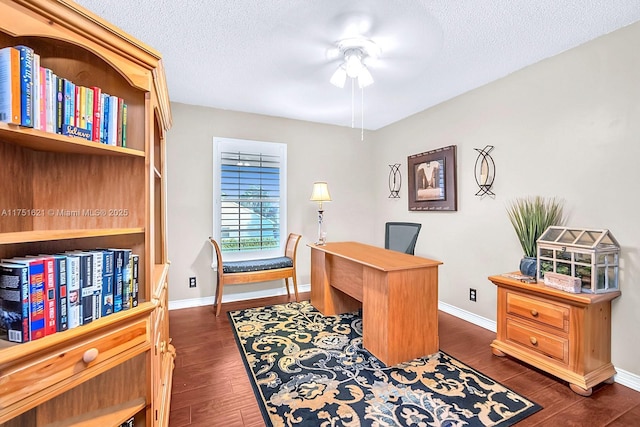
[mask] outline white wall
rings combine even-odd
[[[369,190],[372,177],[370,144],[365,135],[365,142],[360,141],[360,130],[300,121],[172,103],[174,126],[168,133],[167,156],[168,193],[167,208],[169,257],[171,261],[170,276],[170,301],[204,299],[214,296],[215,274],[211,268],[212,250],[208,238],[212,233],[212,174],[213,136],[287,143],[288,171],[288,231],[303,234],[298,247],[298,284],[310,284],[310,250],[306,245],[317,238],[317,204],[309,200],[314,181],[327,180],[333,201],[324,203],[325,216],[324,227],[329,240],[354,240],[370,242],[373,223]],[[268,284],[233,285],[225,289],[223,301],[243,299],[247,294],[257,291],[270,295],[284,292],[284,284],[282,280]],[[187,279],[192,276],[197,277],[197,288],[189,288]]]
[[[175,124],[168,134],[168,216],[170,272],[170,297],[172,301],[213,296],[214,276],[210,268],[211,250],[207,237],[211,234],[212,186],[212,137],[220,136],[288,143],[289,170],[288,231],[301,232],[304,236],[299,248],[299,283],[309,283],[309,250],[306,244],[316,238],[316,206],[308,200],[314,180],[328,180],[334,201],[325,205],[328,240],[355,240],[382,246],[385,220],[405,220],[423,223],[415,254],[441,260],[439,300],[487,319],[495,320],[496,290],[486,276],[517,270],[522,253],[504,208],[513,198],[531,195],[556,196],[565,200],[570,226],[608,228],[622,245],[621,297],[613,302],[612,359],[616,367],[640,376],[640,341],[636,338],[640,317],[640,287],[635,283],[640,275],[640,227],[636,226],[640,203],[638,161],[640,157],[640,24],[635,24],[535,65],[380,130],[367,133],[362,143],[357,130],[298,121],[172,103]],[[446,213],[407,211],[407,156],[449,145],[458,146],[458,211]],[[495,198],[477,198],[473,170],[478,148],[493,144],[496,167]],[[388,164],[402,163],[403,185],[400,200],[388,199]],[[235,286],[225,291],[225,299],[236,299],[265,285]],[[478,289],[478,302],[468,300],[469,287]],[[188,289],[188,276],[198,277],[198,288]],[[269,291],[280,292],[283,285],[274,283]]]
[[[439,295],[441,301],[495,321],[496,290],[486,276],[517,270],[522,251],[505,211],[506,206],[513,198],[533,195],[554,196],[564,199],[569,226],[610,229],[621,245],[621,298],[613,301],[612,356],[615,367],[640,374],[640,342],[636,339],[640,318],[640,287],[637,282],[640,275],[640,228],[638,222],[640,207],[640,167],[640,24],[636,24],[537,64],[380,130],[374,134],[376,171],[391,163],[402,163],[403,185],[400,200],[386,200],[387,176],[376,175],[377,202],[375,231],[382,236],[383,223],[390,218],[423,223],[415,254],[441,260]],[[436,212],[407,212],[407,156],[454,144],[458,153],[458,211],[454,213]],[[473,172],[478,148],[494,145],[492,153],[496,165],[495,198],[479,198]],[[469,287],[478,289],[477,303],[469,301]]]

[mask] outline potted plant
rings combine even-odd
[[[507,209],[508,216],[514,228],[523,250],[524,255],[520,263],[520,269],[521,273],[527,276],[536,277],[537,255],[537,240],[548,227],[554,225],[560,225],[564,222],[563,213],[563,202],[552,198],[546,199],[540,196],[520,198],[515,199]]]

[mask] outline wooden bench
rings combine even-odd
[[[216,302],[216,316],[220,315],[222,294],[225,285],[262,282],[280,279],[284,279],[287,293],[290,297],[289,278],[293,278],[293,284],[296,301],[299,301],[296,274],[296,258],[297,248],[301,235],[290,233],[287,240],[283,257],[229,262],[223,262],[219,244],[212,238],[209,239],[216,253],[217,261],[217,283],[215,300]]]

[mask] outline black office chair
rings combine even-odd
[[[385,230],[385,248],[413,255],[418,235],[421,228],[421,223],[397,222],[387,222]]]

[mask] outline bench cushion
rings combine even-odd
[[[223,262],[223,273],[236,273],[258,271],[286,268],[293,268],[293,262],[291,258],[285,257],[275,257],[277,258],[260,259],[229,262]]]

